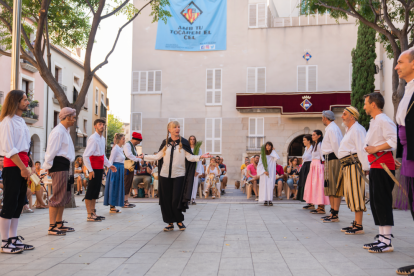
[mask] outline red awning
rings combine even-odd
[[[351,91],[341,92],[315,92],[305,93],[301,92],[283,93],[250,94],[244,93],[236,94],[237,99],[236,102],[236,107],[238,110],[251,109],[280,109],[281,113],[286,115],[291,114],[313,114],[320,113],[324,110],[331,110],[335,107],[345,107],[351,105]]]

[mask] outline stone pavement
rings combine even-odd
[[[253,204],[225,203],[224,198],[233,196],[243,198],[238,190],[229,189],[229,193],[221,199],[211,200],[190,207],[185,216],[186,231],[162,232],[164,225],[162,221],[159,205],[155,203],[138,203],[135,209],[123,209],[121,214],[108,214],[108,207],[102,206],[102,199],[98,205],[98,213],[107,217],[105,221],[98,223],[86,223],[86,211],[78,196],[77,201],[79,208],[65,210],[65,219],[76,229],[76,233],[68,233],[66,237],[47,236],[46,231],[48,224],[48,210],[37,210],[32,214],[24,214],[21,219],[19,234],[25,237],[25,241],[36,246],[36,250],[18,255],[0,254],[0,275],[60,275],[109,275],[113,276],[130,275],[268,275],[377,275],[394,275],[397,267],[414,263],[414,223],[409,212],[394,211],[396,225],[393,242],[396,252],[381,254],[372,254],[361,248],[363,243],[372,241],[377,232],[369,210],[366,214],[364,225],[366,235],[346,236],[338,230],[353,221],[353,214],[342,204],[340,213],[341,223],[322,224],[318,215],[312,215],[301,209],[302,203],[283,200],[271,207]]]

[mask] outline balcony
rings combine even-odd
[[[105,106],[101,103],[100,115],[101,119],[102,119],[106,120],[107,116],[107,110]]]
[[[342,19],[338,19],[338,21],[327,14],[309,14],[311,15],[306,15],[287,17],[276,17],[272,22],[272,27],[276,28],[293,27],[314,26],[327,25],[350,24],[355,24],[356,20],[352,17],[348,17],[348,20]]]
[[[87,142],[87,137],[76,137],[76,140],[75,149],[78,150],[85,148],[86,148]]]
[[[38,108],[39,110],[39,105],[37,101],[31,101],[29,105],[28,110],[22,114],[23,119],[24,119],[27,124],[33,124],[37,122],[38,122],[39,117],[39,113]]]
[[[33,73],[39,72],[38,71],[38,69],[29,62],[25,60],[21,59],[20,63],[22,68]],[[35,59],[35,58],[32,52],[31,51],[27,51],[28,55],[32,58]]]
[[[281,113],[282,115],[297,116],[319,116],[323,110],[332,110],[335,108],[342,108],[351,105],[351,91],[333,91],[331,92],[300,92],[278,93],[240,93],[236,94],[236,109],[242,113]]]
[[[246,150],[249,152],[256,152],[261,150],[262,145],[263,145],[265,140],[265,136],[257,136],[251,137],[253,136],[248,136],[247,139],[247,145]]]

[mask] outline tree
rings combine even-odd
[[[117,117],[116,117],[112,114],[108,114],[107,130],[106,149],[106,154],[109,159],[109,157],[112,149],[111,144],[116,133],[122,133],[123,131],[123,122]]]
[[[375,60],[377,56],[375,50],[376,31],[361,22],[358,28],[358,35],[356,48],[352,50],[352,64],[353,68],[352,73],[352,80],[351,89],[352,87],[351,102],[352,106],[356,107],[360,114],[359,123],[368,130],[370,118],[365,112],[364,108],[364,100],[363,96],[370,93],[373,93],[375,89],[375,70],[376,72]]]
[[[29,62],[37,68],[42,78],[51,89],[61,108],[66,107],[73,107],[79,113],[85,102],[85,98],[95,73],[102,67],[108,63],[108,59],[114,50],[122,30],[138,16],[142,10],[149,6],[153,9],[151,14],[154,23],[160,19],[166,21],[170,13],[163,9],[169,4],[169,0],[149,0],[137,10],[128,0],[113,0],[116,7],[104,0],[22,0],[22,23],[21,33],[22,39],[21,58]],[[74,103],[70,103],[63,90],[52,74],[50,43],[71,48],[77,47],[86,48],[84,67],[84,81],[76,101]],[[121,13],[128,15],[128,20],[119,30],[111,51],[106,55],[105,59],[94,68],[91,67],[91,57],[95,41],[95,37],[101,21],[110,17]],[[13,0],[0,0],[0,45],[6,46],[6,50],[11,48],[11,43],[13,4]],[[71,137],[75,141],[76,134],[75,127],[71,127]],[[0,49],[0,53],[6,56],[12,56],[8,52]],[[31,35],[35,37],[34,45],[30,39]],[[32,25],[25,22],[31,21]]]
[[[389,58],[393,58],[393,68],[397,65],[398,58],[402,52],[414,46],[414,34],[413,30],[414,24],[414,0],[302,0],[301,11],[314,11],[318,10],[321,13],[329,12],[332,17],[337,18],[348,18],[348,16],[352,16],[379,33],[378,40],[382,43],[387,51]],[[399,79],[397,72],[393,69],[392,80],[392,99],[394,107],[394,116],[404,92],[406,82]]]

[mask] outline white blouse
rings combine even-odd
[[[214,169],[211,169],[210,165],[207,170],[210,170],[206,173],[208,174],[213,173],[216,175],[214,176],[219,176],[221,171],[222,170],[218,170],[217,167],[214,166]]]
[[[305,150],[302,157],[302,162],[308,162],[312,161],[312,151],[313,147],[311,144],[309,148],[306,148],[305,146]]]
[[[70,135],[70,130],[65,128],[60,122],[51,132],[49,136],[49,139],[45,156],[45,161],[42,167],[43,169],[48,170],[52,168],[54,159],[57,156],[63,157],[67,159],[71,162],[73,162],[75,158],[75,151],[72,139]]]
[[[407,84],[405,88],[405,91],[404,95],[399,104],[396,115],[396,121],[398,125],[405,126],[405,120],[411,98],[412,98],[414,90],[414,79],[407,83]]]
[[[366,135],[366,129],[357,122],[356,122],[348,129],[347,127],[344,137],[341,142],[340,147],[338,151],[339,152],[338,159],[341,159],[352,154],[357,153],[358,158],[361,163],[363,171],[369,171],[370,168],[368,160],[367,154],[364,149],[366,144],[364,143]]]
[[[312,149],[312,160],[319,160],[324,161],[324,157],[322,153],[322,144],[323,143],[319,142],[316,148],[316,150]]]
[[[108,167],[112,166],[112,165],[107,158],[105,154],[105,146],[106,142],[104,137],[95,132],[94,134],[90,136],[87,142],[87,146],[84,152],[83,157],[84,162],[89,172],[93,171],[90,160],[90,156],[104,156],[104,165]]]
[[[202,174],[203,172],[203,168],[202,170],[203,164],[202,166],[202,161],[198,161],[197,163],[196,170],[197,173]],[[201,147],[199,150],[199,153],[197,154],[201,155],[203,154],[202,151]],[[194,154],[194,149],[193,148],[191,149]]]
[[[388,116],[383,113],[378,115],[374,118],[371,119],[369,129],[365,138],[365,146],[379,146],[386,143],[392,148],[385,151],[392,151],[396,149],[397,145],[397,128],[395,124]]]
[[[123,151],[121,147],[120,148],[117,144],[112,148],[111,153],[109,160],[110,163],[112,164],[116,162],[117,163],[124,163],[125,159],[125,156]]]
[[[28,128],[23,118],[19,116],[15,115],[12,117],[6,116],[0,124],[0,155],[10,158],[20,152],[29,152],[30,144],[30,133]]]
[[[196,162],[200,161],[200,156],[196,156],[191,154],[187,152],[183,149],[181,149],[178,143],[174,146],[173,155],[173,159],[170,167],[172,145],[169,143],[166,150],[165,155],[163,149],[155,155],[145,155],[143,159],[145,161],[157,161],[163,158],[163,165],[160,172],[160,176],[167,178],[176,178],[180,177],[185,176],[185,159],[191,162]]]

